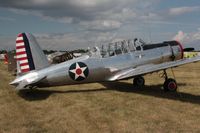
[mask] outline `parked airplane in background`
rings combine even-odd
[[[18,75],[16,79],[9,84],[16,86],[16,90],[30,89],[40,87],[58,86],[65,85],[69,85],[87,83],[95,82],[114,81],[133,78],[133,84],[140,87],[144,86],[145,82],[144,78],[142,76],[146,74],[155,72],[160,71],[164,72],[165,81],[163,86],[165,91],[177,91],[177,84],[175,80],[167,77],[166,69],[176,67],[185,64],[200,61],[200,56],[188,59],[183,59],[183,47],[179,42],[175,41],[170,41],[157,44],[146,44],[138,39],[121,41],[122,42],[111,43],[107,45],[102,46],[100,50],[97,46],[86,55],[55,65],[50,65],[47,59],[34,37],[30,34],[26,33],[22,33],[17,36],[16,43],[16,47],[17,69]]]

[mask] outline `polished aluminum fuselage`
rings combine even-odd
[[[38,87],[58,86],[65,85],[69,85],[86,83],[97,82],[111,81],[110,78],[111,76],[120,71],[130,68],[137,68],[135,67],[151,64],[158,64],[169,61],[181,59],[182,57],[182,52],[180,46],[176,45],[177,46],[169,46],[156,48],[147,50],[143,50],[129,51],[126,53],[105,57],[97,56],[95,55],[100,53],[92,53],[88,55],[85,55],[81,57],[55,65],[50,66],[46,68],[36,71],[29,73],[30,76],[31,74],[32,73],[36,73],[37,77],[45,77],[45,79],[40,82],[37,86]],[[82,81],[76,81],[72,79],[69,75],[69,72],[70,66],[77,62],[82,62],[86,64],[88,68],[89,72],[88,77]],[[25,74],[24,76],[21,77],[22,79],[27,78]],[[173,54],[174,58],[171,58]]]

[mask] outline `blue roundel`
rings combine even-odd
[[[73,64],[69,67],[69,74],[70,78],[74,80],[75,81],[81,81],[85,80],[88,76],[89,74],[89,70],[86,64],[82,62],[77,62]]]

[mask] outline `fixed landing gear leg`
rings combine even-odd
[[[168,77],[165,69],[164,71],[163,76],[165,79],[165,83],[164,81],[163,87],[165,92],[171,91],[172,92],[176,92],[178,87],[175,79],[169,78]]]

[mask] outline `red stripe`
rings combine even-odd
[[[29,67],[28,69],[23,69],[21,70],[23,73],[28,72],[30,71]]]
[[[24,52],[17,52],[16,55],[19,55],[26,54],[25,50]]]
[[[22,57],[24,58],[17,58],[17,61],[27,60],[27,57]]]
[[[20,49],[25,48],[25,46],[16,46],[16,49]]]
[[[17,40],[16,43],[23,43],[25,41],[21,40]]]
[[[22,37],[24,35],[20,34],[19,33],[18,37]]]
[[[22,63],[24,64],[20,64],[20,66],[26,66],[30,64],[27,63]]]

